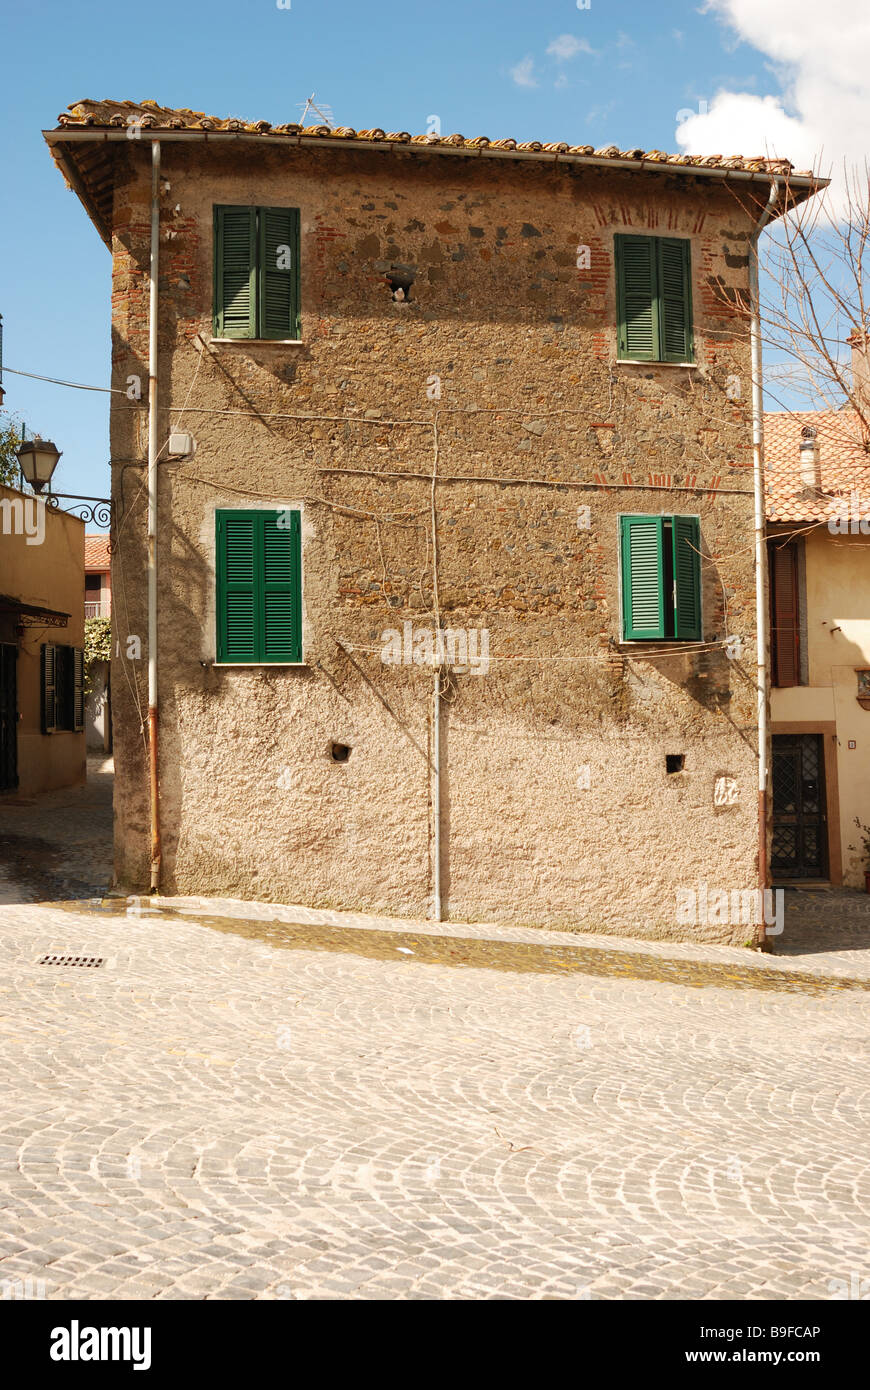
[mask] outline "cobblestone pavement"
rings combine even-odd
[[[857,893],[845,900],[847,935],[772,958],[738,950],[511,929],[405,923],[212,900],[74,901],[54,905],[13,898],[23,870],[16,860],[0,915],[0,1292],[42,1292],[49,1298],[456,1298],[825,1299],[851,1285],[870,1292],[870,1226],[868,970],[861,947],[867,909]],[[826,908],[821,896],[800,895],[807,931]],[[48,953],[102,959],[102,965],[39,964]],[[81,847],[80,887],[94,878]],[[82,835],[68,802],[69,834]]]
[[[109,885],[111,870],[113,764],[111,759],[89,754],[86,785],[31,797],[0,796],[0,903],[90,897],[103,892]]]
[[[868,1023],[866,991],[837,976],[801,973],[783,965],[746,967],[781,985],[758,989],[731,966],[711,977],[710,962],[680,958],[680,978],[651,966],[657,952],[612,950],[613,973],[590,968],[584,943],[534,946],[501,933],[448,934],[305,928],[158,912],[126,916],[122,904],[4,907],[0,916],[4,1098],[0,1137],[1,1279],[43,1281],[48,1298],[491,1298],[828,1298],[832,1280],[868,1277]],[[37,964],[49,952],[104,958],[100,967]]]

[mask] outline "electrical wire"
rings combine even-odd
[[[41,381],[94,392],[126,395],[126,391],[120,388],[108,388],[76,383],[11,368],[4,363],[3,371]]]
[[[488,655],[486,661],[491,662],[509,662],[532,663],[567,662],[612,665],[621,660],[655,660],[701,654],[722,649],[728,642],[723,638],[704,643],[681,643],[679,647],[665,651],[641,652],[625,652],[614,649],[608,657],[588,654],[544,655]],[[383,646],[359,645],[346,638],[340,638],[341,643],[346,651],[382,655]]]
[[[477,415],[520,415],[542,420],[568,415],[588,417],[588,412],[574,407],[540,412],[511,407],[435,408],[432,419],[389,419],[350,415],[330,416],[304,412],[257,412],[190,406],[189,401],[199,375],[203,354],[199,352],[193,378],[175,423],[176,429],[186,413],[266,420],[279,419],[347,424],[352,423],[388,428],[407,427],[433,430],[433,467],[431,473],[326,467],[317,470],[322,473],[428,481],[430,488],[430,518],[432,545],[432,592],[436,630],[441,626],[437,564],[437,534],[436,489],[438,482],[530,486],[600,490],[685,491],[715,495],[751,495],[750,489],[654,484],[505,477],[490,475],[438,475],[440,445],[438,415],[461,415],[467,420]],[[728,639],[717,639],[709,643],[682,644],[677,651],[617,653],[607,656],[574,655],[554,656],[491,656],[487,660],[499,662],[570,661],[611,665],[615,659],[657,659],[720,650]],[[387,577],[379,524],[401,524],[424,511],[388,517],[312,495],[303,499],[375,523],[383,573],[382,590],[386,594]],[[126,390],[86,385],[6,367],[11,373],[63,386],[109,394],[127,395]],[[214,482],[180,470],[177,478],[199,483],[219,490],[274,501],[274,495]],[[120,547],[121,533],[145,486],[144,478],[137,492],[120,517],[115,535],[123,600],[129,624]],[[144,725],[138,691],[131,685],[143,733]],[[351,650],[379,653],[381,649],[348,645]],[[607,415],[613,408],[612,371]],[[158,460],[168,445],[168,436],[158,453]],[[170,406],[160,407],[171,415],[177,407]],[[709,563],[718,563],[717,557],[709,557]],[[139,411],[144,404],[128,407]]]

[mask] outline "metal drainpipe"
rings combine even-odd
[[[158,768],[157,558],[158,483],[157,455],[158,423],[157,412],[158,390],[158,306],[160,142],[154,139],[151,144],[152,156],[149,312],[149,415],[147,483],[148,493],[148,732],[149,760],[151,868],[150,873],[150,892],[158,893],[160,885],[161,855]]]
[[[751,238],[749,263],[751,372],[752,376],[752,422],[754,501],[757,673],[758,777],[758,886],[762,896],[761,921],[757,928],[756,941],[763,951],[766,947],[766,931],[764,917],[764,893],[768,886],[767,825],[768,790],[768,623],[766,573],[766,544],[763,463],[763,395],[758,263],[758,241],[778,199],[778,184],[773,180],[767,203]]]
[[[433,700],[432,794],[433,806],[433,918],[437,923],[442,920],[441,863],[441,758],[440,735],[441,683],[441,668],[436,661],[434,677]]]

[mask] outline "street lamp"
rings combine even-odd
[[[38,435],[31,439],[22,441],[17,450],[17,456],[24,479],[37,493],[41,493],[45,485],[50,485],[51,479],[61,454],[53,442],[43,439]]]
[[[54,443],[37,435],[31,439],[22,441],[17,450],[17,455],[22,474],[26,482],[39,494],[48,486],[46,505],[53,510],[60,511],[61,500],[73,504],[64,510],[84,521],[102,527],[109,526],[111,522],[111,499],[74,494],[53,494],[50,487],[51,479],[61,454]]]

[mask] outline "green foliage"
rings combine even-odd
[[[15,487],[20,486],[19,466],[16,452],[22,438],[20,423],[3,411],[0,415],[0,483]]]
[[[90,695],[92,687],[92,668],[94,663],[101,661],[109,662],[111,658],[111,620],[106,617],[95,617],[85,620],[84,662],[85,672],[85,694]]]
[[[855,823],[860,832],[859,839],[862,844],[862,854],[865,868],[870,869],[870,826],[866,826],[855,816]],[[849,849],[856,849],[855,845],[849,845]]]
[[[854,819],[854,823],[861,833],[859,837],[861,841],[862,849],[862,855],[866,868],[870,871],[870,826],[863,824],[857,816]],[[856,850],[856,846],[850,843],[849,850]]]

